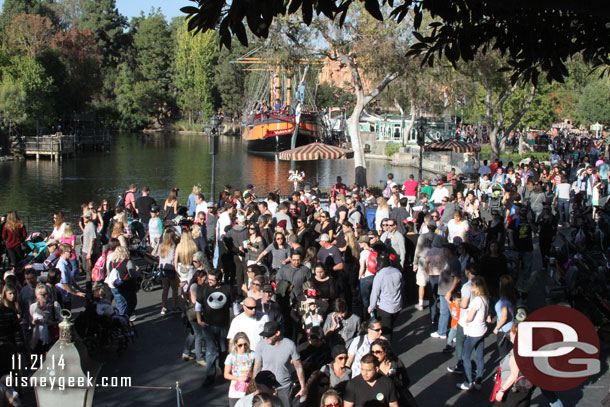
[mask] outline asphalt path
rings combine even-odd
[[[228,384],[222,377],[222,372],[218,369],[216,384],[211,387],[202,387],[204,369],[192,361],[184,362],[181,358],[186,332],[184,323],[179,314],[160,315],[160,288],[148,293],[139,291],[136,324],[138,337],[120,357],[115,354],[105,355],[103,366],[99,376],[114,377],[130,377],[132,387],[118,388],[96,388],[93,406],[98,407],[140,406],[145,407],[168,407],[177,406],[176,383],[180,386],[185,407],[204,406],[228,406]],[[393,337],[393,347],[406,366],[411,380],[410,389],[420,406],[490,406],[489,398],[493,385],[493,377],[498,365],[495,337],[492,332],[485,340],[485,379],[481,390],[467,392],[456,389],[456,384],[464,381],[464,376],[448,373],[446,367],[455,363],[455,355],[442,353],[446,340],[434,339],[429,336],[435,327],[431,325],[427,309],[418,312],[413,306],[408,306],[399,316]],[[558,393],[565,406],[598,407],[610,384],[608,344],[603,344],[601,372],[576,389]],[[547,276],[539,274],[538,281],[529,297],[530,310],[544,305],[544,288]],[[532,406],[549,406],[546,400],[537,389],[534,394]],[[29,393],[24,400],[26,406],[34,406],[33,396]],[[540,269],[540,256],[536,256],[535,268]]]

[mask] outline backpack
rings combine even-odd
[[[106,274],[106,264],[107,254],[103,253],[97,260],[91,272],[91,277],[92,281],[97,282],[101,281],[105,278]]]
[[[385,199],[389,199],[391,196],[391,191],[392,183],[386,183],[386,185],[382,192],[382,194]]]
[[[377,271],[377,262],[378,252],[371,250],[367,260],[367,271],[374,275]]]

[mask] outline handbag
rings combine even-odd
[[[520,377],[519,375],[516,381],[512,387],[513,391],[526,393],[530,391],[534,386],[532,382],[527,379],[526,377],[521,375]]]
[[[501,381],[502,383],[501,374],[501,367],[498,367],[495,378],[494,386],[489,400],[492,403],[496,401],[496,396],[498,392],[501,388]]]

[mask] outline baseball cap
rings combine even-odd
[[[286,228],[287,225],[287,221],[284,219],[277,222],[277,226],[278,226],[282,228]]]
[[[252,184],[247,184],[246,189],[254,189],[254,185]]]
[[[243,196],[244,199],[247,199],[252,197],[252,194],[249,192],[245,192]]]
[[[377,231],[375,230],[369,230],[368,234],[369,238],[372,237],[379,237],[379,235]]]
[[[321,234],[318,240],[321,242],[324,241],[328,241],[326,242],[330,241],[330,238],[328,234],[324,233],[322,234]]]
[[[274,290],[272,285],[270,284],[265,284],[262,289],[263,292],[272,293],[274,293]]]
[[[268,338],[274,336],[280,329],[280,328],[279,324],[275,321],[269,321],[265,323],[264,328],[260,335],[266,338]]]
[[[442,180],[438,180],[437,183],[437,185],[443,185],[443,181]]]
[[[241,215],[238,215],[237,218],[237,222],[241,224],[245,223],[246,221],[246,220],[245,216]]]
[[[161,212],[160,211],[160,210],[159,206],[153,205],[150,210],[150,212],[155,213]]]
[[[358,243],[368,243],[370,238],[369,239],[369,235],[361,235],[358,239]]]

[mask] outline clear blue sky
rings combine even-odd
[[[168,20],[176,16],[185,15],[180,12],[180,8],[191,5],[195,7],[196,3],[186,0],[116,0],[117,7],[121,14],[131,19],[133,17],[139,16],[142,10],[147,15],[152,8],[161,8],[162,12]],[[5,0],[0,0],[0,11],[4,1]]]

